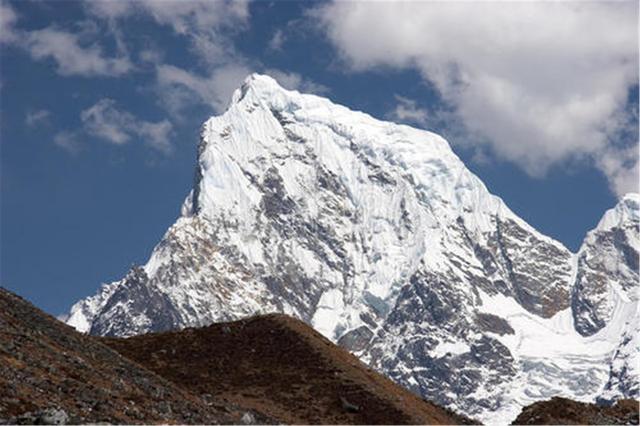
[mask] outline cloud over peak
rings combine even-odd
[[[624,157],[626,148],[613,143],[612,138],[619,133],[611,129],[622,121],[620,115],[628,113],[628,92],[638,82],[637,2],[499,2],[414,2],[386,3],[334,2],[317,8],[313,14],[350,69],[360,71],[384,67],[417,69],[453,108],[469,132],[480,135],[496,154],[519,165],[532,175],[541,176],[551,167],[576,158],[590,158],[608,176],[613,190],[634,185],[617,183],[624,174],[636,181],[637,160],[619,162],[629,173],[623,173],[599,160],[604,153],[615,158]],[[637,135],[628,143],[637,144]]]

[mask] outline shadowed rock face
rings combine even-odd
[[[626,238],[610,236],[611,244],[592,243],[593,249],[580,260],[559,243],[537,232],[512,212],[465,167],[442,138],[431,133],[376,120],[321,98],[284,90],[266,76],[251,76],[234,96],[227,113],[206,121],[201,134],[195,186],[184,204],[182,215],[158,244],[144,268],[147,277],[128,276],[73,307],[69,323],[96,334],[124,336],[238,319],[259,313],[279,312],[294,316],[355,353],[361,359],[408,388],[486,421],[499,412],[514,415],[522,404],[559,394],[589,398],[602,388],[615,344],[596,357],[581,353],[543,354],[529,348],[530,328],[541,324],[554,335],[577,334],[563,327],[572,314],[582,336],[593,335],[608,324],[615,307],[636,302],[613,303],[610,270],[590,264],[602,257],[601,248],[608,247],[629,270],[634,264],[634,230]],[[518,399],[503,396],[530,378],[534,386]],[[570,385],[585,375],[590,378],[580,390]],[[569,367],[562,372],[554,363],[559,356]]]
[[[373,336],[373,334],[370,329],[366,326],[362,326],[358,328],[350,331],[343,335],[338,341],[338,345],[352,352],[357,352],[361,351],[366,348],[368,344]]]
[[[610,364],[609,377],[602,393],[598,398],[598,402],[605,404],[610,404],[622,397],[628,397],[636,399],[640,399],[640,385],[639,362],[638,355],[640,351],[640,322],[633,320],[627,327],[618,346],[615,351]]]
[[[640,232],[640,226],[637,219],[628,221],[607,229],[596,229],[589,234],[578,255],[578,270],[575,284],[572,295],[572,303],[576,328],[580,333],[586,336],[592,335],[602,329],[611,318],[615,307],[609,294],[611,290],[611,282],[615,281],[623,293],[633,293],[637,288],[639,278],[638,271],[638,236]]]
[[[143,268],[135,266],[130,271],[125,279],[126,285],[116,290],[105,305],[103,309],[107,312],[114,312],[116,317],[119,310],[130,309],[141,313],[148,320],[142,323],[134,325],[133,329],[139,332],[145,329],[147,323],[152,322],[157,330],[168,330],[174,328],[179,324],[180,316],[168,297],[151,284],[147,275]],[[93,323],[89,333],[96,335],[107,335],[114,336],[133,331],[131,325],[120,322],[113,322],[111,316],[103,316]]]
[[[489,245],[507,272],[513,288],[514,298],[527,310],[544,318],[548,318],[567,308],[570,302],[568,282],[571,274],[570,260],[572,256],[568,250],[553,245],[538,238],[511,220],[497,222],[495,237],[491,240]]]
[[[515,332],[508,322],[502,318],[495,315],[490,314],[486,313],[478,313],[476,316],[476,322],[482,330],[500,335],[511,334],[509,335],[515,334]]]

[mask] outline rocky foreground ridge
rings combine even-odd
[[[0,424],[72,424],[87,423],[142,424],[170,423],[193,424],[474,424],[470,419],[423,400],[367,367],[350,354],[298,320],[278,314],[257,317],[195,329],[142,335],[130,338],[100,338],[81,334],[0,287]],[[638,424],[638,401],[622,400],[612,406],[588,404],[557,397],[524,408],[513,424]]]
[[[565,398],[555,397],[550,400],[537,402],[523,409],[513,423],[520,425],[610,425],[618,424],[635,425],[639,424],[639,404],[637,400],[625,399],[617,401],[615,404],[606,406],[569,400]]]
[[[338,347],[298,320],[280,315],[260,317],[198,329],[141,336],[129,339],[98,338],[81,334],[0,287],[0,424],[70,424],[107,422],[113,424],[377,424],[469,424],[470,420],[419,398],[368,368],[345,350]]]
[[[209,405],[197,396],[193,395],[106,346],[96,338],[79,333],[72,328],[39,310],[28,302],[0,287],[0,423],[38,424],[89,423],[104,422],[116,424],[155,423],[239,423],[246,410],[217,402]]]
[[[123,339],[108,338],[102,341],[123,355],[196,394],[246,407],[288,424],[471,424],[471,420],[423,400],[367,367],[351,354],[331,342],[303,322],[281,314],[272,314],[200,328],[173,332],[155,333]]]

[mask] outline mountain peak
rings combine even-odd
[[[616,206],[609,210],[604,214],[596,228],[596,230],[602,231],[621,226],[629,222],[640,222],[640,193],[626,193],[620,200]]]
[[[608,373],[605,366],[617,341],[607,341],[583,363],[583,338],[571,327],[573,276],[585,277],[585,289],[592,278],[575,270],[575,256],[560,243],[539,233],[516,215],[467,168],[443,138],[434,133],[378,119],[314,95],[285,90],[271,77],[252,73],[236,92],[226,113],[210,118],[202,128],[195,185],[184,205],[183,216],[169,229],[145,266],[145,276],[130,275],[76,306],[69,322],[84,325],[93,333],[122,336],[236,319],[259,313],[280,312],[300,319],[417,393],[440,396],[440,402],[486,420],[511,420],[520,406],[532,401],[531,395],[571,394],[564,384],[581,379],[584,371],[600,366],[580,397],[596,396]],[[537,337],[551,330],[568,344],[542,351]],[[542,376],[544,385],[520,382],[524,371],[529,377]],[[571,367],[561,374],[547,362],[561,360]],[[526,389],[503,403],[507,389]],[[521,345],[510,337],[515,332],[527,341]],[[533,323],[543,326],[528,337]],[[633,195],[623,205],[633,210]],[[602,329],[610,315],[595,325]]]
[[[265,74],[251,73],[244,80],[241,86],[235,90],[232,99],[231,105],[236,104],[243,100],[248,93],[252,93],[261,97],[277,91],[286,91],[275,79]]]
[[[278,87],[283,88],[278,84],[277,80],[270,76],[265,74],[256,73],[254,72],[247,76],[242,84],[249,86],[258,88],[263,87]]]
[[[301,192],[300,181],[307,181],[307,189],[312,190],[319,167],[335,173],[340,185],[353,189],[349,201],[361,207],[362,185],[357,183],[366,175],[385,174],[389,169],[411,179],[421,189],[423,202],[442,212],[441,219],[449,221],[461,217],[474,229],[486,231],[491,228],[491,217],[507,217],[531,232],[536,231],[510,211],[499,198],[490,194],[482,182],[466,168],[445,139],[432,132],[377,119],[368,114],[337,104],[326,98],[283,88],[271,76],[254,73],[234,92],[232,103],[224,114],[211,117],[203,127],[196,183],[191,199],[187,200],[185,215],[190,216],[195,212],[212,213],[220,211],[218,200],[227,199],[221,204],[249,207],[260,203],[261,192],[252,179],[264,175],[266,164],[283,176],[289,174],[283,181],[286,191]],[[557,245],[561,244],[535,232],[536,236]],[[311,174],[296,177],[304,169]],[[211,201],[216,208],[207,209]],[[289,172],[280,169],[286,164]]]

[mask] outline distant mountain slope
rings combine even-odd
[[[79,302],[71,309],[69,324],[96,335],[125,336],[234,320],[259,313],[280,312],[299,318],[379,371],[418,394],[484,421],[509,422],[524,405],[558,395],[591,402],[603,394],[605,383],[611,382],[611,398],[628,397],[626,389],[636,389],[632,375],[623,375],[636,353],[623,335],[638,317],[639,195],[626,196],[588,237],[578,255],[529,226],[469,171],[443,138],[430,132],[379,120],[316,96],[285,90],[269,77],[252,74],[236,92],[226,113],[209,119],[202,128],[194,186],[184,203],[181,216],[155,248],[145,267],[135,267],[121,280],[104,286],[96,295]],[[622,349],[614,365],[610,362],[618,347]]]
[[[205,395],[234,404],[252,408],[284,423],[303,424],[454,424],[469,423],[469,420],[421,399],[368,368],[345,350],[337,346],[303,323],[287,316],[274,314],[201,328],[145,335],[124,339],[104,339],[105,343],[125,356],[132,359],[194,394]]]

